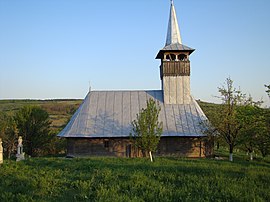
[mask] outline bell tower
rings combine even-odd
[[[165,47],[158,52],[156,59],[161,59],[160,72],[161,83],[162,85],[164,104],[189,104],[191,100],[190,93],[190,62],[189,58],[190,54],[195,50],[182,44],[182,42],[173,1],[171,0],[171,4],[170,11],[168,27]]]

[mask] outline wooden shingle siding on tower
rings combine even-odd
[[[178,62],[174,61],[162,61],[163,65],[161,67],[161,80],[163,76],[190,76],[190,61],[182,61]]]

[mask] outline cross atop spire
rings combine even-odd
[[[177,43],[182,44],[181,35],[180,37],[180,32],[177,19],[175,10],[173,2],[173,0],[171,0],[171,4],[169,20],[167,34],[166,42],[165,46]]]

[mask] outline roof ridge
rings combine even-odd
[[[89,93],[96,92],[144,92],[159,91],[163,91],[159,89],[154,89],[156,90],[93,90]]]

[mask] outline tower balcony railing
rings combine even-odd
[[[163,76],[190,76],[190,61],[188,60],[184,60],[186,61],[162,61],[162,63],[160,67],[161,78],[161,80]]]

